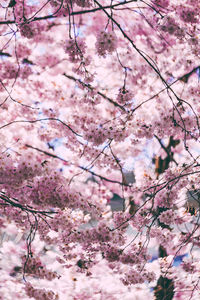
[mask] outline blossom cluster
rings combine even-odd
[[[5,187],[9,189],[9,188],[18,187],[26,180],[34,178],[36,176],[40,175],[42,172],[42,165],[39,163],[35,161],[31,161],[31,157],[30,154],[25,155],[25,156],[20,158],[19,160],[14,162],[12,158],[11,157],[4,154],[4,155],[1,156],[0,163],[0,178],[1,184]]]
[[[160,222],[164,223],[168,225],[172,224],[174,222],[175,214],[173,210],[172,209],[168,209],[170,210],[167,210],[161,213],[161,215],[159,217]]]
[[[145,270],[141,270],[129,269],[129,270],[126,274],[122,280],[122,282],[126,285],[136,284],[140,283],[140,284],[145,282],[146,281],[150,282],[155,280],[155,276],[154,272],[148,272]]]
[[[28,258],[25,256],[23,256],[22,259],[22,265],[24,266],[24,270],[26,275],[33,275],[40,278],[40,279],[44,279],[51,280],[59,276],[56,273],[46,269],[46,268],[42,263],[39,257],[34,257],[32,256]]]
[[[98,126],[94,124],[89,127],[85,134],[85,139],[90,142],[97,146],[104,143],[107,140],[113,140],[118,141],[118,142],[123,140],[126,138],[127,134],[123,128],[115,128],[111,126],[108,127]]]
[[[84,41],[85,40],[79,39],[70,39],[66,41],[65,48],[65,52],[69,55],[69,59],[72,63],[81,62],[83,59],[83,55],[85,54],[86,50],[86,45]]]
[[[110,32],[102,31],[98,33],[97,37],[96,44],[95,44],[98,55],[101,56],[106,57],[106,55],[112,53],[115,49],[116,51],[117,45],[117,38],[114,32]]]
[[[33,22],[35,23],[26,23],[19,26],[19,28],[21,36],[26,37],[28,39],[32,39],[36,37],[41,34],[41,32],[45,30],[45,25],[38,22]]]
[[[187,23],[193,23],[193,24],[198,22],[197,17],[198,13],[197,12],[194,8],[182,6],[178,6],[180,7],[177,7],[177,12],[179,15],[181,20]]]
[[[69,14],[66,14],[67,10],[69,11],[70,6],[75,4],[80,7],[90,7],[91,5],[91,0],[75,0],[69,1],[71,0],[66,0],[62,2],[61,0],[51,0],[50,3],[53,8],[55,8],[54,7],[58,9],[59,7],[59,10],[57,10],[57,15],[61,16],[65,16]]]
[[[128,90],[123,87],[123,88],[120,89],[118,94],[117,97],[117,101],[118,103],[123,105],[127,103],[132,100],[133,96],[133,93],[132,92]]]
[[[29,283],[27,283],[25,287],[25,290],[28,296],[31,297],[32,297],[37,300],[57,300],[59,299],[57,294],[50,290],[49,291],[45,289],[39,289],[35,288]]]

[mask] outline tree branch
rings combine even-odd
[[[99,179],[104,180],[111,183],[115,183],[120,185],[123,186],[129,186],[128,184],[120,182],[121,181],[112,180],[105,177],[94,172],[90,170],[85,167],[73,164],[73,163],[66,160],[56,155],[46,151],[30,145],[26,144],[25,146],[29,148],[33,149],[44,154],[53,158],[59,159],[60,160],[68,164],[70,163],[70,164],[75,166],[80,169],[89,173],[94,176],[98,177]]]
[[[64,72],[63,76],[67,77],[67,78],[79,83],[84,87],[85,87],[92,91],[96,89],[89,84],[84,83],[84,82],[79,79],[74,77],[75,76],[68,75],[65,73]],[[106,96],[106,95],[98,91],[97,92],[98,96],[99,95],[110,102],[112,104],[115,106],[120,108],[121,110],[126,111],[125,108],[110,98]]]

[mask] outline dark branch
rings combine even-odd
[[[124,183],[114,180],[109,179],[94,172],[90,170],[85,167],[76,165],[71,162],[68,161],[54,154],[50,153],[46,151],[30,145],[26,144],[25,146],[29,148],[33,149],[46,155],[50,157],[58,159],[68,164],[70,163],[70,164],[75,166],[80,169],[89,173],[94,176],[98,177],[99,179],[104,180],[108,182],[119,184],[123,186],[129,186],[128,184]]]
[[[70,75],[68,75],[64,73],[63,75],[69,79],[74,80],[72,81],[77,82],[79,83],[84,87],[88,88],[89,90],[94,91],[92,90],[96,89],[89,84],[87,84],[82,81],[81,80],[74,77]],[[110,98],[108,97],[104,94],[98,91],[97,92],[98,96],[99,95],[110,102],[112,104],[115,106],[120,108],[121,110],[126,111],[124,107],[120,105],[116,102]]]

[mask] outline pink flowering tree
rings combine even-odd
[[[124,1],[72,0],[3,0],[0,4],[0,115],[0,224],[1,236],[0,259],[0,299],[33,299],[42,300],[69,299],[76,300],[153,299],[160,300],[183,299],[199,299],[200,287],[200,267],[199,256],[200,237],[199,216],[200,194],[200,128],[199,124],[200,108],[200,26],[199,22],[200,4],[195,0],[128,0]]]

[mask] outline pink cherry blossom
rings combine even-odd
[[[199,144],[200,138],[200,91],[199,86],[200,66],[199,17],[200,7],[198,1],[190,0],[179,1],[173,0],[132,1],[64,0],[40,1],[13,0],[2,2],[0,12],[0,31],[1,39],[0,60],[0,133],[1,137],[0,150],[0,270],[0,299],[13,299],[126,300],[154,300],[199,299],[200,284],[199,277],[200,268],[199,257],[200,235],[199,219],[200,207],[200,184],[199,180],[200,166]]]

